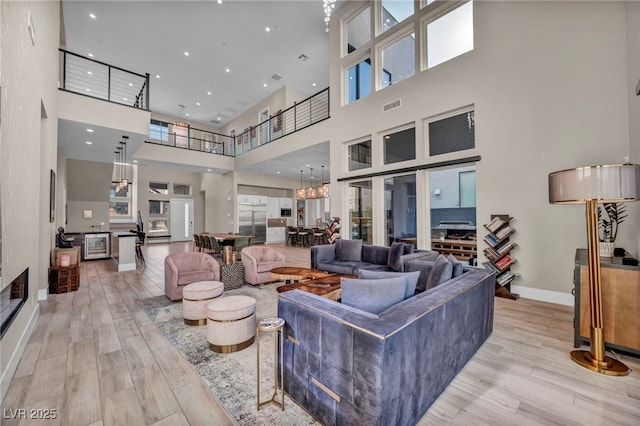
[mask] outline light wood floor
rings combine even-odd
[[[190,243],[149,244],[144,248],[147,266],[136,271],[117,273],[109,260],[81,263],[81,287],[75,292],[52,296],[41,304],[40,318],[3,402],[2,424],[93,425],[223,425],[236,423],[191,367],[138,307],[135,300],[164,294],[163,261],[167,254],[191,249]],[[494,333],[422,419],[420,425],[460,424],[470,425],[576,424],[587,425],[640,424],[640,362],[638,358],[622,357],[634,371],[628,377],[609,377],[585,370],[571,361],[573,308],[522,299],[515,301],[496,299]],[[56,420],[10,420],[10,411],[20,409],[56,409]],[[287,266],[309,266],[309,250],[273,245],[287,256]],[[429,365],[415,368],[435,368]]]

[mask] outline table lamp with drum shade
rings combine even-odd
[[[620,376],[629,374],[629,368],[621,362],[605,355],[605,341],[603,333],[603,311],[600,270],[600,257],[598,243],[598,203],[605,203],[635,201],[640,200],[640,164],[618,164],[581,167],[549,173],[549,202],[553,204],[568,204],[585,203],[587,214],[589,293],[591,326],[590,331],[590,351],[576,350],[571,352],[571,359],[584,367],[603,374]]]

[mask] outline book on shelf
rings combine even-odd
[[[507,222],[500,218],[500,217],[496,216],[488,223],[484,226],[491,232],[494,233],[500,228]]]
[[[482,263],[485,268],[486,269],[492,271],[496,273],[496,275],[500,273],[501,272],[493,263],[489,262],[484,262]]]
[[[510,240],[508,239],[503,241],[499,244],[493,247],[497,254],[501,256],[507,253],[512,249],[517,246],[517,244]]]
[[[488,247],[484,249],[484,253],[487,258],[491,261],[494,262],[501,258],[503,256],[497,252],[492,248]]]
[[[513,232],[513,228],[509,225],[508,225],[499,229],[495,234],[495,235],[499,240],[502,239],[507,236],[511,233]]]
[[[484,238],[484,241],[491,246],[495,246],[499,241],[495,236],[491,234],[487,234]]]
[[[496,264],[499,268],[503,268],[507,266],[506,265],[513,263],[514,260],[510,257],[510,256],[506,255],[502,257],[495,262]]]
[[[501,274],[496,277],[496,281],[499,285],[503,286],[509,283],[515,279],[519,277],[519,275],[514,273],[510,271],[505,271],[505,272]]]

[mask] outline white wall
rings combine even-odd
[[[2,125],[0,129],[1,150],[2,214],[2,238],[4,249],[2,253],[2,287],[6,286],[25,269],[29,267],[29,299],[3,338],[0,347],[0,391],[4,395],[38,316],[37,291],[46,294],[47,282],[46,276],[56,223],[49,223],[49,170],[56,170],[57,158],[57,73],[42,70],[56,70],[58,63],[59,17],[59,2],[0,2],[0,51],[1,58],[0,85],[2,89]],[[30,13],[35,31],[35,47],[32,43],[27,25]],[[43,108],[46,112],[47,119],[42,119]],[[56,218],[61,218],[61,212],[56,211]]]
[[[640,95],[636,95],[636,88],[640,83],[640,2],[634,1],[626,1],[627,31],[627,47],[628,77],[629,123],[630,161],[636,164],[640,164]],[[626,229],[630,230],[632,240],[635,239],[635,253],[640,255],[640,202],[627,203],[629,215],[629,223],[624,225]]]
[[[341,68],[339,58],[340,18],[362,4],[345,4],[331,20],[330,43],[332,53],[330,75],[332,89],[331,145],[332,215],[346,217],[346,196],[343,184],[337,184],[336,179],[350,175],[341,166],[345,154],[342,143],[372,134],[377,145],[377,133],[410,122],[416,122],[417,160],[389,166],[375,165],[367,173],[477,155],[483,157],[477,164],[477,217],[479,223],[487,222],[493,212],[507,213],[515,218],[518,270],[522,277],[518,284],[528,288],[570,293],[575,247],[586,247],[584,206],[555,206],[548,203],[548,174],[553,171],[588,164],[620,163],[629,152],[629,124],[627,88],[627,53],[625,3],[612,2],[487,2],[474,2],[475,49],[465,54],[344,107],[340,105]],[[427,158],[423,119],[474,104],[476,125],[476,149]],[[428,232],[427,183],[418,172],[419,231]],[[381,105],[402,98],[402,107],[382,114]],[[628,233],[621,238],[620,246],[638,246]],[[380,208],[383,196],[374,194],[375,207]]]

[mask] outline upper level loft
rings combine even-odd
[[[238,132],[233,128],[229,134],[199,128],[179,119],[173,122],[165,120],[151,119],[148,126],[148,136],[143,139],[146,143],[172,147],[224,156],[234,157],[250,151],[330,118],[329,111],[329,87],[269,116],[263,121]],[[60,49],[60,61],[61,67],[60,90],[149,112],[149,74],[139,74]]]

